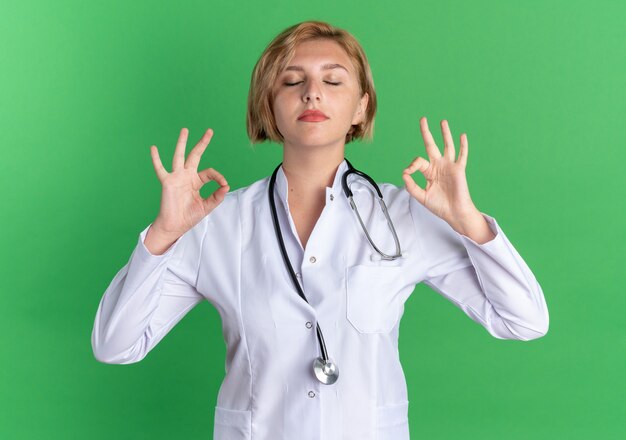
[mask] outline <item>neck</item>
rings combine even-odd
[[[332,186],[336,172],[339,166],[344,159],[344,148],[324,149],[312,149],[305,152],[301,149],[297,152],[285,145],[284,150],[282,167],[288,182],[290,192],[295,190],[299,193],[310,193],[317,192],[327,187]]]

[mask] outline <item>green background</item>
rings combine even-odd
[[[374,142],[348,144],[346,157],[378,180],[403,185],[401,173],[414,157],[425,154],[418,118],[426,115],[437,144],[443,149],[439,120],[448,119],[457,148],[460,134],[466,131],[469,140],[468,183],[477,208],[495,217],[542,285],[550,313],[550,328],[546,337],[527,342],[496,339],[430,288],[420,284],[407,302],[401,326],[400,351],[409,389],[411,434],[413,439],[626,439],[625,294],[617,272],[625,264],[624,127],[626,96],[626,3],[619,1],[404,1],[385,4],[379,1],[310,2],[270,1],[249,3],[112,1],[91,4],[77,1],[3,1],[0,15],[0,173],[2,246],[0,312],[0,439],[129,439],[212,438],[214,405],[224,372],[225,352],[218,312],[206,301],[194,308],[142,362],[123,366],[98,363],[92,355],[90,337],[98,302],[117,271],[127,262],[141,231],[158,215],[161,189],[151,163],[149,145],[157,145],[168,171],[180,127],[190,128],[188,152],[208,126],[216,132],[200,164],[220,170],[235,190],[270,174],[281,159],[280,144],[250,145],[245,132],[245,110],[251,71],[262,50],[278,32],[297,22],[317,18],[348,30],[361,42],[370,60],[379,99]],[[217,187],[213,182],[200,192],[206,197]]]

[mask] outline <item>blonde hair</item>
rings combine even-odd
[[[246,127],[251,144],[260,143],[268,140],[283,144],[284,140],[277,127],[272,109],[274,94],[274,86],[276,79],[294,56],[296,45],[304,41],[318,39],[327,39],[337,42],[346,52],[353,63],[356,70],[361,97],[367,92],[369,96],[363,122],[352,126],[346,135],[345,144],[357,139],[363,139],[371,141],[373,137],[374,119],[377,106],[376,95],[371,70],[366,56],[360,44],[349,32],[321,21],[305,21],[286,28],[270,42],[256,63],[252,74],[248,98]]]

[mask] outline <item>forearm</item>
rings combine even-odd
[[[481,243],[463,234],[463,230],[456,231],[457,237],[452,237],[450,228],[444,228],[438,239],[436,234],[424,235],[425,248],[432,249],[442,255],[433,255],[435,263],[426,273],[425,283],[451,300],[469,316],[482,325],[496,338],[529,340],[544,336],[549,326],[549,317],[546,302],[541,287],[531,270],[507,238],[494,219],[486,214],[481,214],[495,235],[489,242]],[[458,248],[456,256],[452,247],[458,236],[461,240],[466,252]],[[435,232],[440,222],[433,222],[431,229]],[[471,263],[465,267],[459,267],[463,262]]]
[[[164,254],[180,237],[173,236],[163,233],[157,228],[153,225],[151,225],[144,240],[144,244],[146,248],[151,254],[156,256]]]
[[[493,232],[485,219],[478,209],[475,208],[469,212],[455,216],[454,221],[448,221],[451,227],[460,234],[465,236],[471,239],[478,244],[483,244],[488,242],[495,238],[496,235]]]
[[[152,226],[140,232],[137,244],[128,262],[115,276],[103,295],[97,311],[92,334],[92,345],[95,358],[102,362],[120,364],[140,361],[181,318],[202,299],[193,282],[195,278],[197,255],[192,252],[200,247],[188,246],[184,249],[178,246],[185,246],[182,238],[169,247],[167,251],[160,255],[152,255],[145,245],[147,236]],[[173,252],[180,252],[173,259]]]

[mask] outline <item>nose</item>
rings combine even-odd
[[[321,93],[319,87],[315,81],[309,81],[308,86],[304,88],[303,93],[303,100],[305,103],[313,99],[320,102],[321,97]]]

